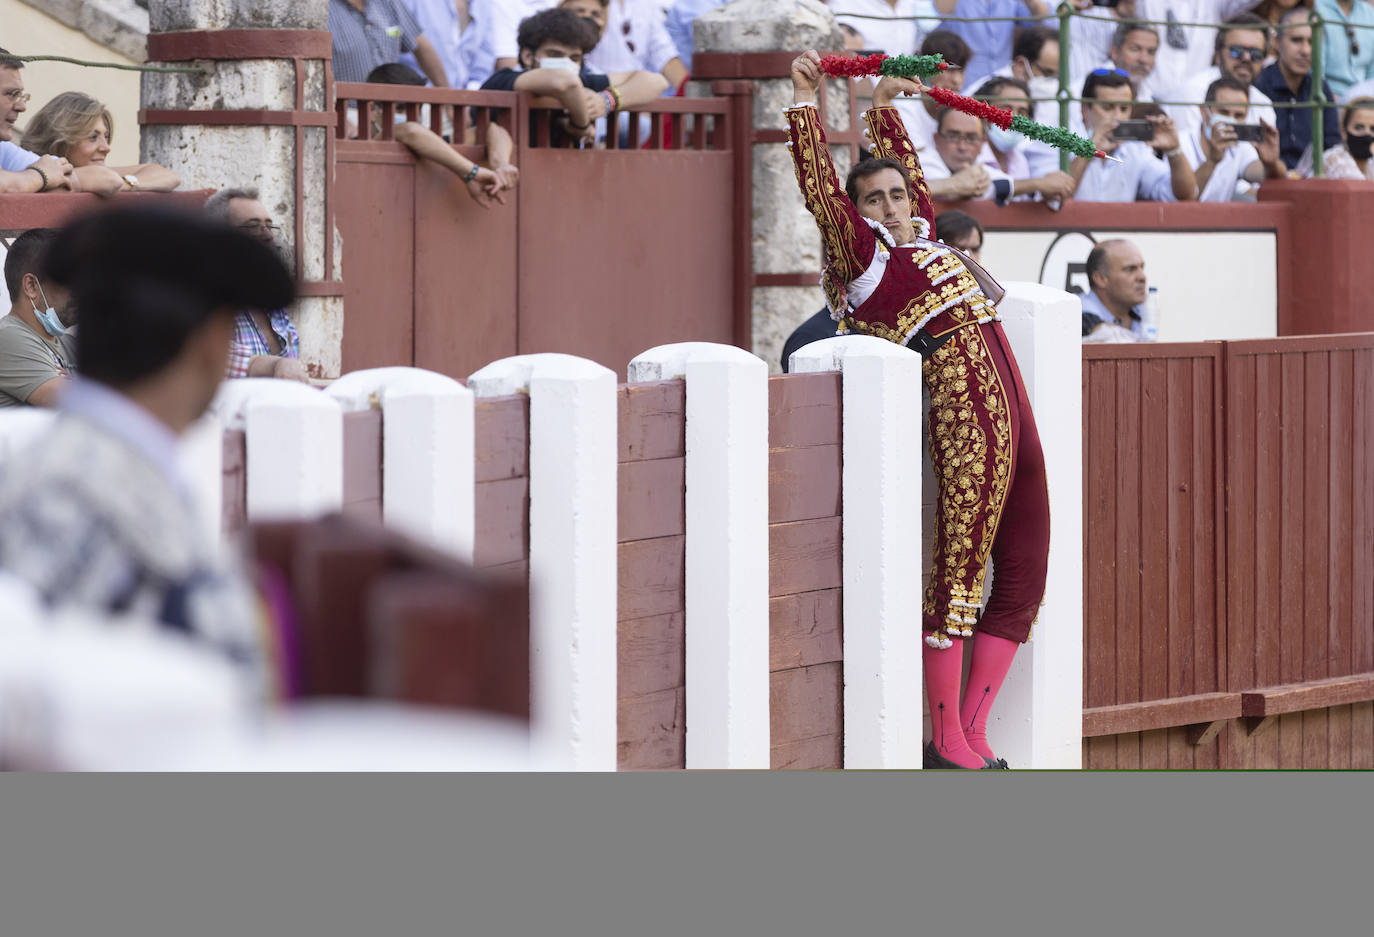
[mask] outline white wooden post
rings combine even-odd
[[[297,382],[265,378],[224,381],[213,406],[227,429],[244,429],[246,434],[246,515],[249,520],[308,519],[342,509],[342,415],[339,403],[321,391]]]
[[[179,446],[179,465],[183,475],[190,486],[197,518],[209,543],[222,546],[223,519],[222,514],[223,490],[223,424],[217,411],[210,409],[189,427],[182,435]]]
[[[1049,565],[1045,598],[1029,642],[1018,653],[994,707],[988,728],[990,747],[1017,768],[1081,768],[1083,615],[1082,600],[1082,490],[1081,307],[1071,294],[1035,283],[1012,281],[998,307],[1031,400],[1045,457],[1051,515]]]
[[[636,357],[627,368],[630,382],[686,379],[685,515],[686,519],[685,588],[686,767],[766,769],[770,766],[768,544],[768,366],[762,359],[737,347],[710,343],[681,343],[655,347]]]
[[[922,715],[921,622],[920,412],[921,383],[919,354],[893,343],[869,336],[843,336],[809,344],[791,355],[792,373],[841,370],[843,393],[843,542],[844,764],[846,768],[913,768],[921,766]]]
[[[405,367],[388,367],[353,372],[332,383],[326,390],[348,413],[380,408],[382,412],[383,485],[382,512],[384,523],[410,536],[454,554],[465,561],[472,562],[475,524],[474,511],[474,413],[472,392],[454,379],[431,371]]]
[[[530,399],[530,453],[529,566],[531,597],[531,736],[541,761],[558,770],[615,771],[617,764],[617,385],[615,372],[588,360],[558,353],[510,357],[488,365],[469,377],[468,386],[478,398],[528,392]]]

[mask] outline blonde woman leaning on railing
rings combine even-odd
[[[1374,142],[1374,97],[1360,97],[1350,101],[1344,109],[1340,126],[1342,142],[1327,149],[1323,157],[1325,178],[1374,181],[1374,161],[1371,157],[1371,146]],[[1312,153],[1310,146],[1299,163],[1296,171],[1305,178],[1313,177]]]
[[[131,190],[168,191],[178,188],[181,180],[175,172],[157,164],[149,163],[123,167],[110,167],[105,164],[114,132],[113,120],[108,109],[98,100],[79,92],[65,92],[53,98],[28,121],[20,142],[23,147],[39,155],[48,153],[67,159],[74,168],[80,190],[102,195]]]

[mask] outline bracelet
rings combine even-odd
[[[619,110],[623,106],[622,101],[623,101],[621,93],[614,86],[607,89],[609,93],[614,99],[615,105],[614,109]]]
[[[602,92],[601,93],[609,111],[618,110],[619,102],[609,89]]]
[[[41,187],[39,191],[42,192],[46,190],[48,186],[48,178],[41,168],[35,165],[25,167],[39,174],[42,181]]]
[[[1166,159],[1171,159],[1177,156],[1183,155],[1183,148],[1180,146],[1168,151],[1164,155]]]
[[[476,178],[479,171],[479,166],[474,163],[471,169],[464,177],[463,182],[469,182]]]

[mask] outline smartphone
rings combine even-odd
[[[1117,124],[1112,133],[1112,139],[1120,141],[1139,141],[1148,142],[1154,137],[1154,126],[1149,120],[1124,120]]]
[[[1093,0],[1093,6],[1116,8],[1119,4],[1119,0]]]
[[[1263,130],[1263,126],[1258,124],[1234,124],[1233,127],[1238,141],[1251,142],[1263,142],[1264,137]]]

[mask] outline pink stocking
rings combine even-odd
[[[996,757],[987,744],[986,730],[990,709],[1006,677],[1015,654],[1020,645],[1016,642],[981,631],[973,640],[974,644],[968,682],[960,710],[960,722],[966,742],[970,749],[979,755],[988,758]]]
[[[963,767],[980,770],[985,764],[983,758],[970,748],[965,740],[957,707],[962,673],[962,640],[954,639],[952,647],[942,650],[923,644],[923,659],[926,690],[932,730],[932,738],[936,751],[945,758]]]

